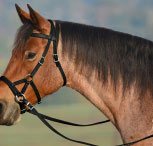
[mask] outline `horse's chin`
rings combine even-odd
[[[1,122],[0,121],[0,125],[9,126],[15,125],[21,121],[19,120],[21,120],[20,115],[18,119],[14,121],[13,119],[8,119]]]
[[[4,123],[3,125],[7,126],[11,126],[15,125],[21,121],[21,116],[20,116],[16,119],[18,120],[14,120],[16,121],[10,119],[9,121]]]
[[[15,119],[11,118],[6,120],[3,121],[5,122],[0,123],[1,125],[10,126],[15,125],[20,122],[21,118],[21,116],[18,117],[18,118],[14,120]]]

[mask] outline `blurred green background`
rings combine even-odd
[[[73,0],[11,0],[0,0],[0,73],[3,72],[8,62],[11,55],[12,46],[17,28],[21,25],[14,7],[14,4],[17,3],[23,8],[27,11],[26,5],[27,3],[31,4],[34,9],[38,10],[41,14],[47,18],[64,20],[88,24],[97,26],[101,26],[128,33],[146,38],[152,40],[153,36],[153,1],[151,0],[144,1],[144,0]],[[66,119],[70,121],[81,123],[88,123],[102,120],[107,118],[92,105],[82,96],[80,94],[65,87],[58,92],[46,98],[41,105],[37,106],[38,110],[49,115],[59,118]],[[10,127],[0,126],[0,146],[52,146],[66,146],[70,145],[73,146],[77,146],[80,144],[75,144],[67,141],[54,134],[47,129],[37,118],[32,116],[28,114],[23,115],[20,123],[14,126]],[[117,131],[111,123],[104,125],[99,126],[95,126],[91,128],[79,128],[64,126],[57,124],[52,123],[56,128],[66,135],[76,139],[86,141],[97,144],[103,146],[112,146],[121,143],[120,137]]]

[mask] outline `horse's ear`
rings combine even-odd
[[[30,15],[19,7],[16,3],[15,5],[16,9],[21,21],[23,24],[31,21],[30,19]]]
[[[35,28],[41,31],[49,29],[48,28],[49,22],[46,20],[48,19],[46,19],[37,12],[28,4],[27,3],[28,10],[29,8],[30,16],[31,20],[34,26],[35,27],[37,27]]]

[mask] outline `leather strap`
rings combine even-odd
[[[65,86],[67,82],[66,76],[60,62],[59,61],[57,50],[58,45],[57,47],[57,45],[59,40],[59,33],[60,29],[59,24],[56,24],[56,31],[52,32],[55,34],[53,35],[57,37],[56,38],[53,42],[53,58],[57,68],[58,68],[62,76],[63,80],[63,86]]]
[[[85,145],[92,146],[99,146],[94,144],[93,144],[81,141],[72,139],[68,137],[67,137],[58,131],[49,123],[48,123],[42,115],[43,114],[40,114],[34,107],[33,109],[28,112],[30,113],[37,116],[48,128],[58,135],[67,140],[78,143]]]

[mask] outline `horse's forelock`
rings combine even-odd
[[[31,34],[33,31],[33,27],[30,23],[26,23],[24,24],[18,29],[14,43],[13,47],[14,45],[14,50],[12,51],[19,51],[17,52],[23,51],[23,49],[25,45],[25,44],[29,38]]]

